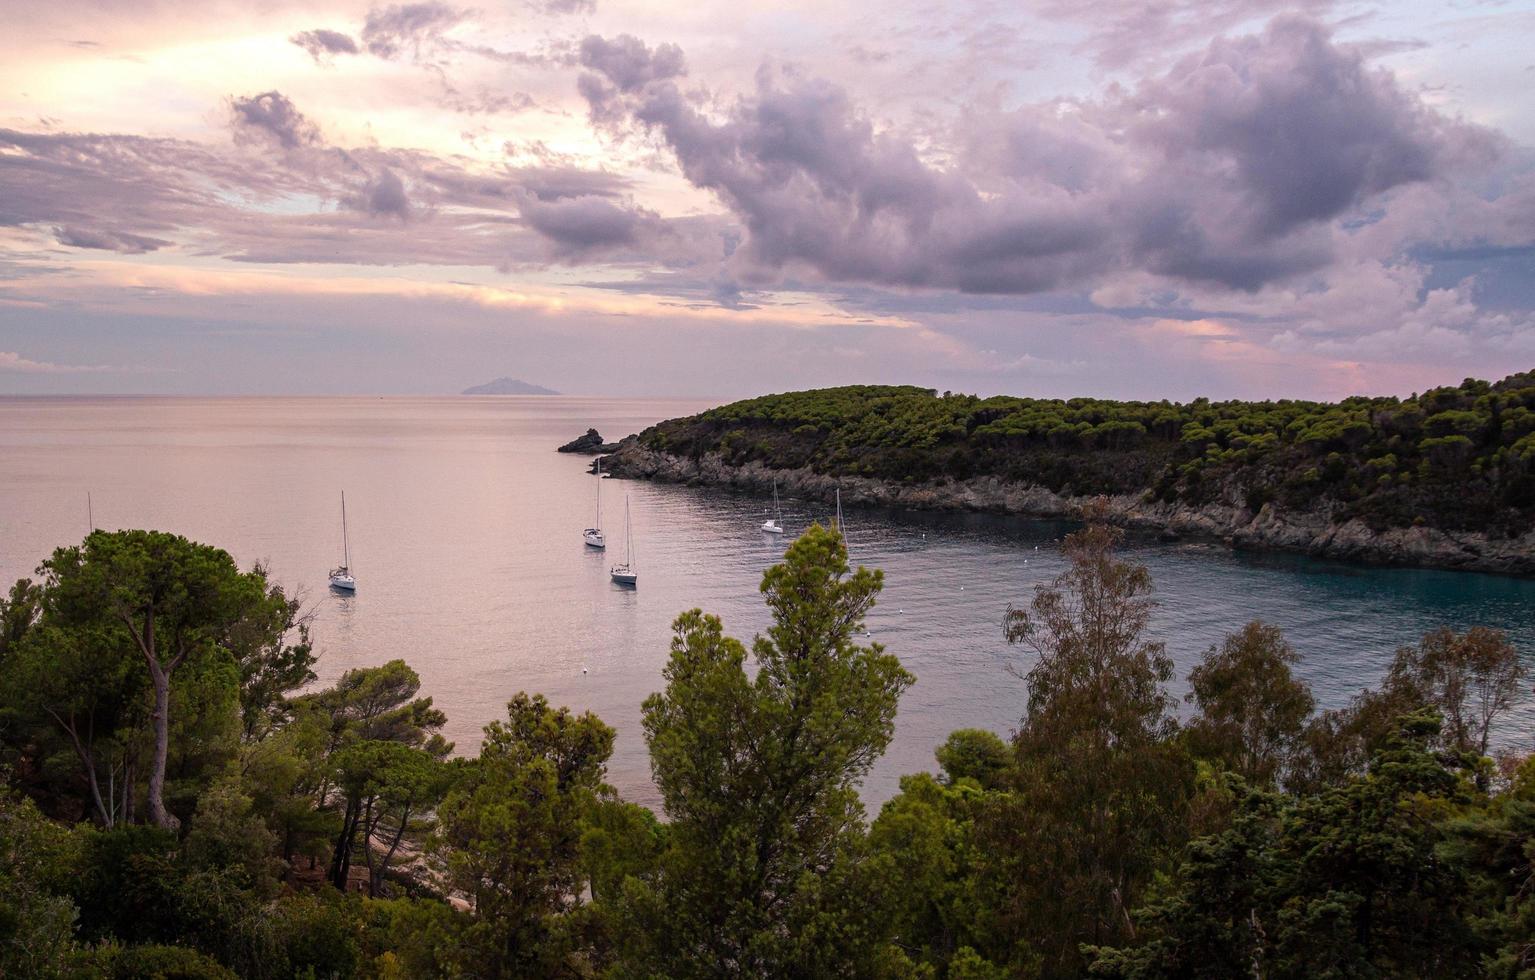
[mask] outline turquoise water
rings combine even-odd
[[[78,541],[87,529],[87,492],[98,527],[160,527],[220,545],[244,564],[262,560],[279,582],[302,591],[313,609],[322,680],[351,667],[403,656],[450,718],[448,734],[467,751],[516,690],[542,691],[553,701],[594,710],[620,731],[609,779],[632,800],[655,802],[638,721],[641,700],[659,686],[673,617],[694,605],[718,614],[744,640],[767,623],[756,586],[785,544],[757,531],[768,505],[761,499],[697,488],[603,481],[607,555],[584,548],[580,533],[591,521],[595,487],[586,458],[555,454],[552,448],[594,425],[611,438],[707,405],[683,401],[457,397],[453,398],[111,399],[0,399],[0,580],[25,575],[57,545]],[[893,795],[899,774],[931,767],[933,747],[953,728],[976,725],[1007,733],[1022,712],[1024,687],[1006,668],[1028,666],[1001,638],[1002,613],[1060,570],[1060,524],[985,516],[850,510],[846,513],[853,560],[885,569],[887,586],[869,625],[919,679],[902,702],[895,741],[864,787],[871,802]],[[1436,627],[1484,624],[1509,630],[1535,669],[1535,581],[1463,573],[1371,568],[1279,555],[1235,553],[1221,547],[1131,540],[1125,552],[1152,569],[1159,602],[1154,628],[1184,675],[1206,647],[1253,617],[1280,625],[1305,658],[1300,668],[1323,706],[1334,706],[1378,680],[1394,649]],[[325,587],[326,571],[340,559],[339,492],[346,490],[357,596],[335,597]],[[607,568],[617,560],[625,494],[631,498],[639,588],[612,586]],[[1527,696],[1498,732],[1502,744],[1531,749],[1535,700]],[[826,515],[825,505],[786,499],[783,516],[791,533]]]

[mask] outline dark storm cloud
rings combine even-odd
[[[321,138],[318,128],[299,111],[292,101],[276,90],[253,96],[231,98],[229,102],[237,139],[271,140],[284,149],[289,150],[320,145]]]
[[[909,142],[877,129],[839,86],[814,79],[760,72],[755,92],[719,116],[677,86],[684,58],[672,45],[651,49],[629,37],[583,41],[581,86],[595,121],[609,128],[625,126],[661,137],[692,184],[714,192],[748,229],[732,267],[747,284],[766,284],[805,268],[826,280],[992,293],[1027,293],[1074,285],[1105,274],[1138,270],[1245,290],[1321,267],[1331,259],[1331,222],[1386,190],[1443,176],[1458,162],[1490,154],[1490,136],[1437,114],[1351,50],[1334,44],[1322,26],[1302,18],[1282,17],[1256,37],[1217,42],[1158,77],[1097,103],[1054,103],[967,119],[969,138],[958,163],[943,168],[925,160]]]
[[[361,39],[370,52],[380,57],[393,58],[408,49],[417,56],[428,43],[439,40],[445,31],[461,22],[468,16],[468,12],[434,0],[424,2],[393,5],[368,12],[361,34]]]
[[[342,54],[357,54],[360,50],[356,42],[350,35],[326,29],[316,29],[298,33],[289,38],[291,42],[307,51],[317,64],[326,64],[331,56]]]
[[[62,245],[78,248],[114,251],[124,254],[141,254],[154,251],[171,243],[167,240],[129,233],[109,230],[77,227],[58,227],[54,229],[55,239]]]

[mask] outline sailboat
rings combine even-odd
[[[343,541],[343,564],[330,572],[329,581],[331,588],[347,592],[356,592],[356,581],[350,569],[349,546],[347,530],[344,490],[341,495]]]
[[[836,496],[836,508],[834,522],[834,526],[838,534],[842,537],[845,551],[847,548],[847,538],[844,527],[844,522],[840,498],[840,486],[835,490]]]
[[[762,532],[770,534],[783,534],[784,530],[781,518],[781,512],[777,488],[776,477],[773,484],[773,518],[762,523],[760,527]]]
[[[632,537],[630,522],[630,508],[629,499],[626,494],[625,505],[625,546],[624,561],[610,569],[610,576],[613,582],[622,585],[637,585],[637,573],[634,568]]]
[[[596,520],[594,526],[583,530],[584,541],[587,546],[597,549],[605,549],[605,538],[601,528],[601,460],[599,457],[596,462],[597,489],[596,494]]]

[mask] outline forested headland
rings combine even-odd
[[[1333,403],[1289,400],[1158,402],[972,396],[910,387],[854,386],[763,396],[657,424],[624,442],[603,468],[614,475],[734,485],[765,491],[775,479],[790,493],[825,499],[839,486],[844,498],[914,507],[980,509],[1064,517],[1093,497],[1108,496],[1119,523],[1231,539],[1234,543],[1372,560],[1535,574],[1535,371],[1494,382],[1472,380],[1406,397],[1356,397]]]
[[[896,798],[868,814],[857,786],[890,741],[900,701],[916,679],[860,627],[884,587],[881,571],[849,567],[838,531],[811,526],[761,580],[772,625],[746,643],[701,609],[677,616],[667,665],[642,710],[660,813],[623,800],[604,780],[615,732],[598,718],[516,693],[473,751],[457,751],[439,735],[447,719],[403,660],[348,671],[321,687],[304,608],[260,567],[241,570],[227,552],[165,532],[100,532],[56,552],[0,602],[0,976],[107,978],[713,978],[1436,977],[1535,977],[1535,768],[1527,732],[1497,741],[1506,712],[1530,693],[1521,654],[1496,630],[1436,631],[1396,653],[1376,687],[1322,711],[1294,670],[1301,656],[1275,628],[1255,621],[1206,651],[1190,674],[1186,705],[1168,695],[1176,638],[1148,630],[1156,593],[1148,571],[1116,554],[1117,531],[1094,509],[1064,545],[1067,569],[997,613],[1026,691],[1012,733],[960,729],[935,748],[936,771],[907,775]]]

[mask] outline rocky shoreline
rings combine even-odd
[[[1107,498],[1111,518],[1127,528],[1156,532],[1164,536],[1221,541],[1233,547],[1303,553],[1314,556],[1379,564],[1477,571],[1524,576],[1535,575],[1535,530],[1517,538],[1492,539],[1476,532],[1453,532],[1423,526],[1375,532],[1360,520],[1337,522],[1325,508],[1307,512],[1279,511],[1271,503],[1254,513],[1244,506],[1213,504],[1199,507],[1146,501],[1139,496],[1126,495]],[[647,449],[631,435],[601,460],[604,471],[612,476],[674,483],[730,487],[766,494],[776,480],[781,494],[828,502],[839,487],[845,502],[917,509],[986,512],[1045,518],[1073,519],[1091,498],[1059,494],[1039,486],[1013,483],[994,477],[906,484],[860,477],[834,477],[804,469],[770,469],[756,463],[736,467],[713,453],[696,460]]]

